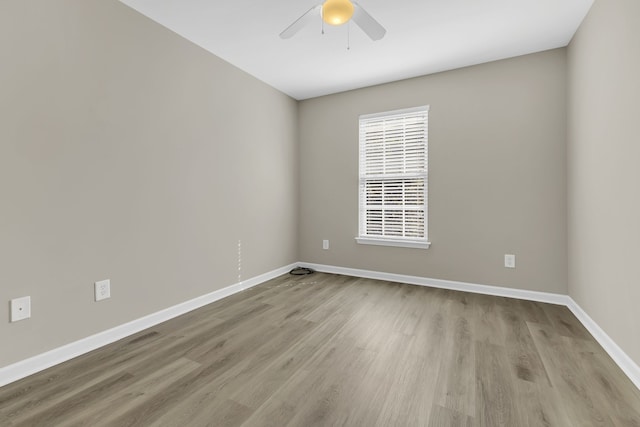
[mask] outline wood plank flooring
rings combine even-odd
[[[509,426],[640,426],[640,393],[566,307],[336,275],[315,273],[309,276],[282,276],[0,389],[0,426],[166,426],[279,426]]]

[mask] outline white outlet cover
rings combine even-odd
[[[504,259],[504,266],[507,268],[515,268],[515,255],[511,254],[505,254]]]
[[[110,279],[95,282],[95,301],[99,301],[110,298]]]
[[[18,298],[11,300],[11,322],[15,322],[26,319],[31,317],[30,296]]]
[[[323,240],[323,248],[324,250],[328,250],[329,248],[329,240]]]

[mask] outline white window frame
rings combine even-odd
[[[431,244],[428,239],[428,121],[429,105],[417,107],[363,115],[359,116],[359,230],[356,240],[359,244],[363,244],[427,249]],[[424,115],[424,156],[422,168],[418,171],[395,173],[388,175],[384,172],[376,174],[367,174],[367,148],[371,149],[371,145],[367,146],[367,140],[371,141],[371,136],[367,137],[366,127],[374,124],[385,125],[386,121],[415,117],[417,115]],[[409,205],[404,203],[407,193],[403,191],[403,203],[399,205],[387,205],[384,201],[381,205],[367,204],[367,183],[377,183],[387,180],[399,181],[416,179],[423,180],[423,196],[424,204],[413,205],[408,209],[404,208]],[[389,211],[395,210],[403,212],[402,231],[403,236],[391,235],[385,235],[385,223],[386,214],[381,214],[382,231],[378,234],[367,228],[367,208],[372,208]],[[405,236],[406,230],[406,212],[415,211],[422,211],[423,213],[423,237],[413,237]],[[383,132],[382,150],[385,154],[382,161],[384,165],[382,168],[385,172],[388,164],[385,155],[391,151],[386,143],[387,139]],[[404,148],[406,148],[405,134],[403,132],[402,143]],[[402,157],[404,162],[408,157]],[[417,228],[414,232],[420,232]]]

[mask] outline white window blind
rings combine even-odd
[[[358,242],[363,243],[417,247],[428,247],[427,228],[428,124],[428,106],[361,116],[359,122],[359,141],[360,149],[359,172],[359,233]]]

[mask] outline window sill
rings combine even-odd
[[[379,238],[363,237],[356,237],[355,239],[358,244],[385,246],[426,249],[430,247],[431,243],[423,241],[417,241],[399,240]]]

